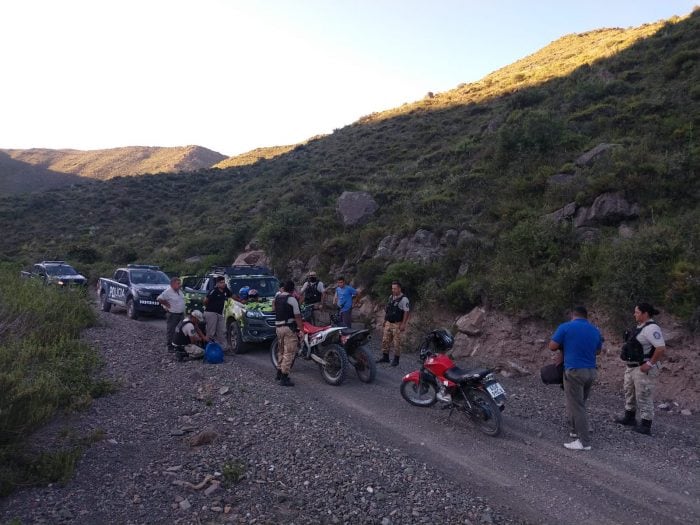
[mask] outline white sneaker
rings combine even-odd
[[[578,438],[574,441],[569,443],[564,443],[564,447],[570,450],[584,450],[586,451],[591,450],[591,446],[584,446]]]

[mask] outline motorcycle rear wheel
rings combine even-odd
[[[502,424],[502,417],[499,408],[488,393],[480,390],[470,390],[468,395],[473,406],[473,413],[469,415],[471,420],[475,422],[480,430],[487,435],[494,437],[500,435]]]
[[[407,381],[402,383],[400,388],[402,396],[409,404],[420,407],[429,407],[435,404],[437,400],[437,392],[435,387],[433,384],[423,381],[418,383]]]
[[[376,377],[377,369],[375,362],[371,354],[367,348],[362,346],[354,350],[354,360],[353,364],[358,377],[363,383],[370,383],[374,381]]]
[[[323,379],[329,384],[335,386],[340,385],[344,381],[348,364],[348,359],[345,351],[339,344],[329,344],[326,348],[323,358],[326,362],[326,365],[319,365]]]

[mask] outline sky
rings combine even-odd
[[[58,148],[95,149],[126,146],[180,146],[197,144],[231,156],[257,147],[297,143],[315,135],[329,133],[368,114],[422,98],[428,91],[439,92],[470,82],[535,51],[563,35],[605,27],[630,27],[691,12],[698,0],[540,0],[246,0],[15,0],[0,2],[0,148]]]

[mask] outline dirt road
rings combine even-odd
[[[375,384],[361,384],[352,373],[340,388],[325,385],[315,365],[299,360],[293,369],[294,388],[283,389],[274,380],[268,352],[263,347],[242,355],[227,357],[225,364],[177,363],[163,349],[163,321],[131,321],[120,313],[100,315],[102,324],[85,335],[104,354],[108,373],[122,386],[116,394],[95,401],[89,411],[56,421],[36,437],[45,444],[66,435],[66,427],[81,436],[100,430],[105,439],[89,446],[70,483],[20,491],[0,502],[0,523],[17,517],[24,523],[419,523],[700,523],[700,463],[698,444],[699,418],[658,413],[652,437],[640,436],[611,422],[621,403],[619,394],[595,389],[589,402],[593,429],[592,452],[568,452],[561,444],[569,440],[563,417],[563,393],[558,387],[544,387],[535,376],[501,380],[509,394],[501,438],[486,437],[464,420],[439,408],[423,409],[410,406],[399,395],[401,375],[417,367],[414,354],[404,356],[399,368],[381,367]],[[221,483],[209,494],[181,483],[205,481],[207,475]],[[226,469],[237,462],[243,464],[243,481],[226,484]],[[205,432],[215,436],[210,444],[192,445],[190,438]]]
[[[306,362],[296,363],[294,373],[297,383],[294,394],[312,397],[336,410],[340,418],[382,441],[436,467],[456,483],[471,487],[488,497],[491,505],[531,522],[546,523],[697,523],[700,519],[700,468],[697,418],[658,418],[653,437],[639,436],[610,421],[620,407],[620,397],[595,391],[589,404],[594,430],[592,452],[570,452],[561,445],[569,440],[563,417],[563,393],[559,388],[540,385],[534,377],[503,381],[510,396],[504,416],[505,432],[500,438],[483,436],[467,422],[438,408],[424,409],[409,406],[400,396],[398,387],[403,374],[418,366],[414,355],[404,356],[399,370],[387,366],[382,368],[374,385],[364,385],[354,378],[339,388],[323,388],[317,369]],[[269,375],[270,365],[267,351],[259,351],[235,358],[260,374]]]

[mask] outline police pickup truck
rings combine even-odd
[[[209,273],[202,277],[188,276],[182,278],[183,288],[188,312],[194,309],[202,309],[203,299],[215,287],[215,279],[220,276],[224,276],[227,285],[235,297],[227,301],[223,313],[225,319],[227,343],[233,353],[243,353],[249,343],[269,343],[275,338],[275,317],[272,306],[273,299],[280,286],[279,280],[273,276],[268,268],[260,266],[238,265],[236,266],[219,266],[211,268]],[[259,300],[255,302],[249,302],[239,296],[239,291],[245,287],[258,290]]]
[[[169,286],[170,279],[158,266],[135,264],[130,264],[123,268],[118,268],[111,279],[107,278],[100,278],[98,284],[98,292],[102,311],[109,312],[113,305],[126,308],[128,317],[132,319],[137,319],[141,313],[164,315],[165,311],[157,301],[157,297]]]
[[[54,260],[50,261],[44,261],[34,264],[30,271],[22,271],[20,277],[41,280],[46,285],[54,285],[62,287],[85,286],[88,281],[86,277],[78,273],[72,266],[61,260]]]

